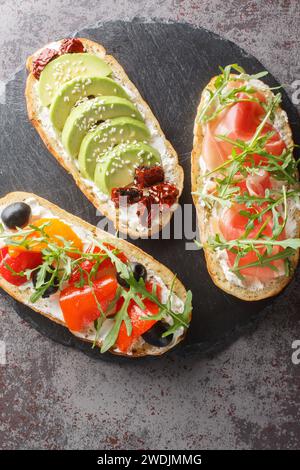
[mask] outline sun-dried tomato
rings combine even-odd
[[[151,167],[144,166],[136,168],[135,173],[135,177],[134,182],[136,186],[142,189],[143,188],[149,187],[164,181],[164,171],[162,167],[160,166],[153,166]]]
[[[156,185],[155,185],[150,188],[149,189],[149,195],[151,195],[154,200],[156,204],[162,205],[166,205],[169,207],[173,205],[176,201],[179,194],[179,192],[176,186],[170,183],[160,183]]]
[[[159,205],[151,195],[146,195],[148,196],[145,196],[139,201],[138,206],[137,214],[140,220],[142,225],[149,228],[151,227],[152,221],[158,213],[159,211]]]
[[[54,59],[59,55],[59,52],[53,49],[47,48],[45,48],[33,62],[32,67],[32,72],[35,78],[39,79],[41,73],[47,64]]]
[[[144,194],[142,189],[136,187],[114,188],[111,194],[111,198],[116,208],[137,203],[138,203],[137,214],[142,224],[146,227],[150,228],[153,220],[159,212],[163,213],[166,208],[171,206],[176,202],[179,192],[175,185],[168,183],[160,183],[145,189],[146,190]]]
[[[121,206],[130,205],[139,202],[143,197],[143,192],[137,188],[133,187],[126,187],[124,188],[114,188],[112,189],[111,198],[117,208],[121,205]]]
[[[59,53],[60,55],[68,53],[80,53],[85,52],[84,47],[80,39],[76,38],[67,38],[62,41],[62,42],[59,49]]]
[[[68,53],[76,53],[85,52],[84,47],[80,39],[76,38],[65,38],[61,43],[59,50],[52,49],[48,48],[43,49],[37,58],[33,61],[32,68],[32,72],[35,78],[38,79],[40,78],[40,74],[48,63],[60,55]]]

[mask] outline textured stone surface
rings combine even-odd
[[[0,314],[0,339],[7,343],[7,366],[0,366],[0,448],[7,448],[204,448],[299,448],[300,434],[300,365],[296,366],[291,363],[292,341],[300,338],[299,306],[286,292],[277,307],[259,325],[257,330],[240,339],[226,350],[212,357],[200,358],[196,355],[174,359],[166,357],[156,362],[115,365],[95,361],[77,352],[58,345],[43,337],[16,316],[8,300],[1,295]],[[12,2],[0,1],[2,20],[0,35],[0,79],[6,81],[21,66],[28,53],[54,37],[64,36],[98,20],[138,17],[159,18],[188,22],[206,27],[238,43],[247,50],[257,56],[291,92],[290,83],[300,76],[298,39],[299,23],[298,1],[278,1],[276,8],[273,1],[165,1],[161,2],[93,1],[61,2],[57,0]]]

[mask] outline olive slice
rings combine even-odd
[[[158,347],[164,347],[168,346],[171,342],[173,338],[173,335],[169,335],[165,337],[162,337],[163,333],[165,333],[167,330],[169,326],[163,322],[162,321],[158,321],[153,325],[151,329],[150,329],[142,335],[142,337],[146,343]]]
[[[131,268],[133,275],[137,282],[141,277],[145,282],[147,278],[147,271],[145,267],[140,263],[133,262],[132,264],[131,262]],[[129,287],[125,279],[123,279],[120,275],[120,273],[117,273],[117,280],[119,284],[123,287],[127,288]]]
[[[27,204],[23,202],[17,202],[9,205],[4,209],[1,215],[2,220],[5,226],[10,229],[14,229],[18,227],[23,227],[28,224],[31,214],[31,207]]]
[[[42,298],[47,298],[56,293],[59,287],[59,279],[55,277],[54,284],[48,287],[45,291],[42,296]],[[37,282],[37,278],[39,270],[35,270],[32,275],[32,281],[35,288]],[[51,273],[47,272],[44,280],[46,284],[51,278]]]

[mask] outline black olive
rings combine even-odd
[[[147,276],[147,271],[145,267],[142,264],[138,263],[131,263],[131,267],[134,277],[136,280],[138,282],[141,277],[144,281],[145,283]]]
[[[57,292],[59,285],[59,279],[57,278],[54,279],[54,284],[48,287],[44,293],[43,292],[42,298],[47,298]],[[33,272],[32,277],[32,281],[34,286],[36,286],[38,273],[39,271],[37,270]],[[51,279],[52,275],[51,273],[47,272],[45,276],[44,281],[46,283]]]
[[[153,327],[143,334],[142,337],[146,343],[158,347],[164,347],[168,346],[171,342],[173,338],[173,335],[169,335],[165,337],[162,337],[163,333],[165,333],[169,327],[168,325],[161,321],[157,321],[153,326]]]
[[[6,227],[10,229],[14,229],[18,227],[23,227],[28,224],[31,214],[31,207],[27,204],[23,202],[17,202],[9,205],[4,209],[1,215],[2,220]]]
[[[145,283],[147,276],[147,271],[145,267],[142,264],[138,263],[131,263],[131,269],[136,280],[137,282],[141,277],[144,281]],[[118,272],[117,275],[117,280],[119,284],[123,287],[128,287],[128,285],[125,279],[122,278]]]
[[[117,283],[118,281],[119,285],[125,288],[128,288],[129,286],[126,280],[122,278],[119,272],[118,271],[116,276],[117,280]]]

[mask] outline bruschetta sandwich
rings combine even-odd
[[[38,313],[66,327],[81,340],[90,342],[92,347],[98,347],[102,353],[108,351],[115,354],[131,357],[154,355],[160,355],[171,349],[183,339],[191,319],[191,295],[171,271],[138,248],[125,241],[107,233],[68,213],[49,202],[33,194],[21,192],[13,192],[0,199],[1,230],[0,237],[0,286],[18,301],[30,307]]]
[[[79,38],[68,38],[51,43],[42,48],[27,59],[27,68],[29,73],[25,92],[29,118],[47,147],[57,160],[73,177],[76,183],[89,200],[109,219],[113,221],[117,229],[135,237],[151,236],[168,223],[177,205],[183,186],[183,171],[178,162],[178,157],[173,147],[165,137],[157,120],[149,107],[115,58],[107,54],[103,46],[87,39]]]
[[[300,221],[299,189],[297,163],[294,157],[294,143],[286,112],[280,107],[281,95],[278,90],[272,89],[261,80],[266,72],[249,75],[240,67],[235,64],[221,68],[221,74],[213,78],[203,91],[194,126],[194,136],[192,156],[192,192],[197,211],[201,242],[205,254],[208,270],[214,283],[223,290],[239,298],[250,301],[262,299],[279,293],[291,279],[298,263],[300,242],[299,235]]]

